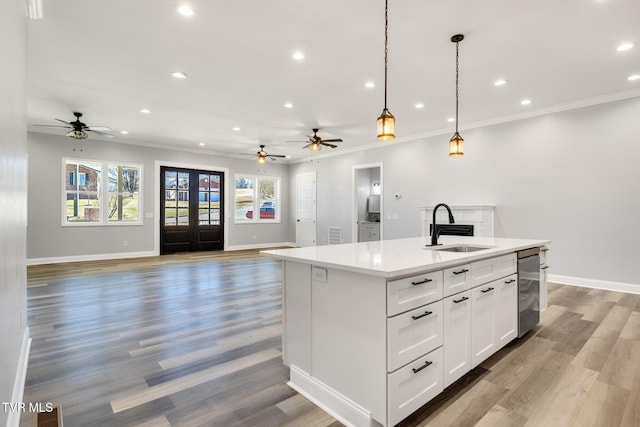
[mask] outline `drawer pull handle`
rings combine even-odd
[[[431,361],[426,361],[424,365],[418,368],[412,368],[413,373],[417,373],[420,371],[433,364],[433,362]]]
[[[412,285],[418,285],[428,283],[433,281],[433,279],[424,279],[424,280],[417,282],[411,282]]]
[[[469,299],[469,298],[465,296],[466,297],[463,297],[458,300],[453,300],[453,302],[457,304],[458,303],[464,302],[465,301]]]
[[[426,311],[425,313],[417,316],[412,316],[412,319],[416,320],[429,315],[433,313],[430,311]]]
[[[481,293],[486,293],[491,291],[495,289],[492,287],[490,287],[484,290],[481,290]]]
[[[549,268],[549,266],[544,266],[540,268],[543,270],[545,270]]]
[[[468,269],[463,269],[459,271],[453,271],[452,273],[455,275],[457,275],[465,273],[469,271]]]
[[[506,284],[514,283],[516,280],[514,279],[510,279],[512,280],[505,281],[505,285]]]

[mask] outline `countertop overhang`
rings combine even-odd
[[[442,245],[435,248],[425,246],[425,239],[421,237],[368,242],[260,251],[265,255],[283,260],[309,264],[317,266],[348,271],[386,278],[394,278],[436,270],[535,247],[540,247],[550,243],[550,240],[517,239],[507,238],[451,236],[440,236],[439,241]],[[435,249],[453,245],[487,246],[490,248],[472,252],[449,252]]]

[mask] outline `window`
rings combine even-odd
[[[129,223],[134,224],[141,224],[141,206],[140,189],[142,174],[142,166],[70,159],[64,159],[63,225],[96,225]],[[103,171],[107,172],[106,181],[103,175]]]
[[[260,177],[254,176],[236,175],[235,180],[234,198],[235,220],[236,223],[273,223],[280,222],[279,191],[279,185],[280,179],[275,177]]]

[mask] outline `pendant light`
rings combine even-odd
[[[460,135],[458,131],[458,125],[459,121],[458,112],[459,90],[459,43],[464,39],[464,35],[459,34],[452,36],[451,41],[452,42],[456,43],[456,90],[455,94],[456,98],[455,127],[455,132],[449,142],[449,157],[456,157],[463,156],[464,152],[464,139]]]
[[[387,108],[387,76],[388,54],[388,0],[385,0],[385,38],[384,61],[384,107],[383,111],[377,120],[377,140],[390,140],[395,138],[395,118],[389,111]]]

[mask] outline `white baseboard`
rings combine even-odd
[[[18,366],[14,383],[14,387],[12,393],[11,402],[18,403],[23,401],[26,378],[31,342],[30,332],[29,327],[25,327]],[[18,427],[20,423],[21,413],[20,411],[9,411],[8,414],[6,426],[9,427]]]
[[[38,258],[27,259],[27,265],[31,265],[50,264],[72,262],[91,261],[131,258],[144,257],[159,256],[159,253],[155,251],[140,251],[138,252],[128,252],[105,254],[95,254],[74,256]],[[248,245],[243,245],[229,246],[223,250],[227,251],[231,251],[257,249],[261,249],[279,247],[296,247],[295,243],[289,242],[280,242],[276,243],[272,243]]]
[[[380,424],[373,420],[369,412],[316,379],[299,369],[294,365],[290,365],[290,379],[288,385],[329,414],[348,427],[373,426],[379,426]]]
[[[237,245],[229,246],[224,250],[233,251],[241,250],[262,249],[280,247],[296,247],[295,243],[289,242],[280,242],[278,243],[255,244],[251,245]]]
[[[576,277],[550,274],[548,277],[548,282],[592,288],[599,289],[636,294],[640,294],[640,284],[635,284],[620,282],[608,281]]]
[[[141,251],[137,252],[128,252],[105,254],[96,254],[73,256],[27,259],[27,265],[33,265],[63,263],[70,262],[87,261],[108,260],[115,259],[132,258],[143,257],[158,256],[159,253],[152,251]]]

